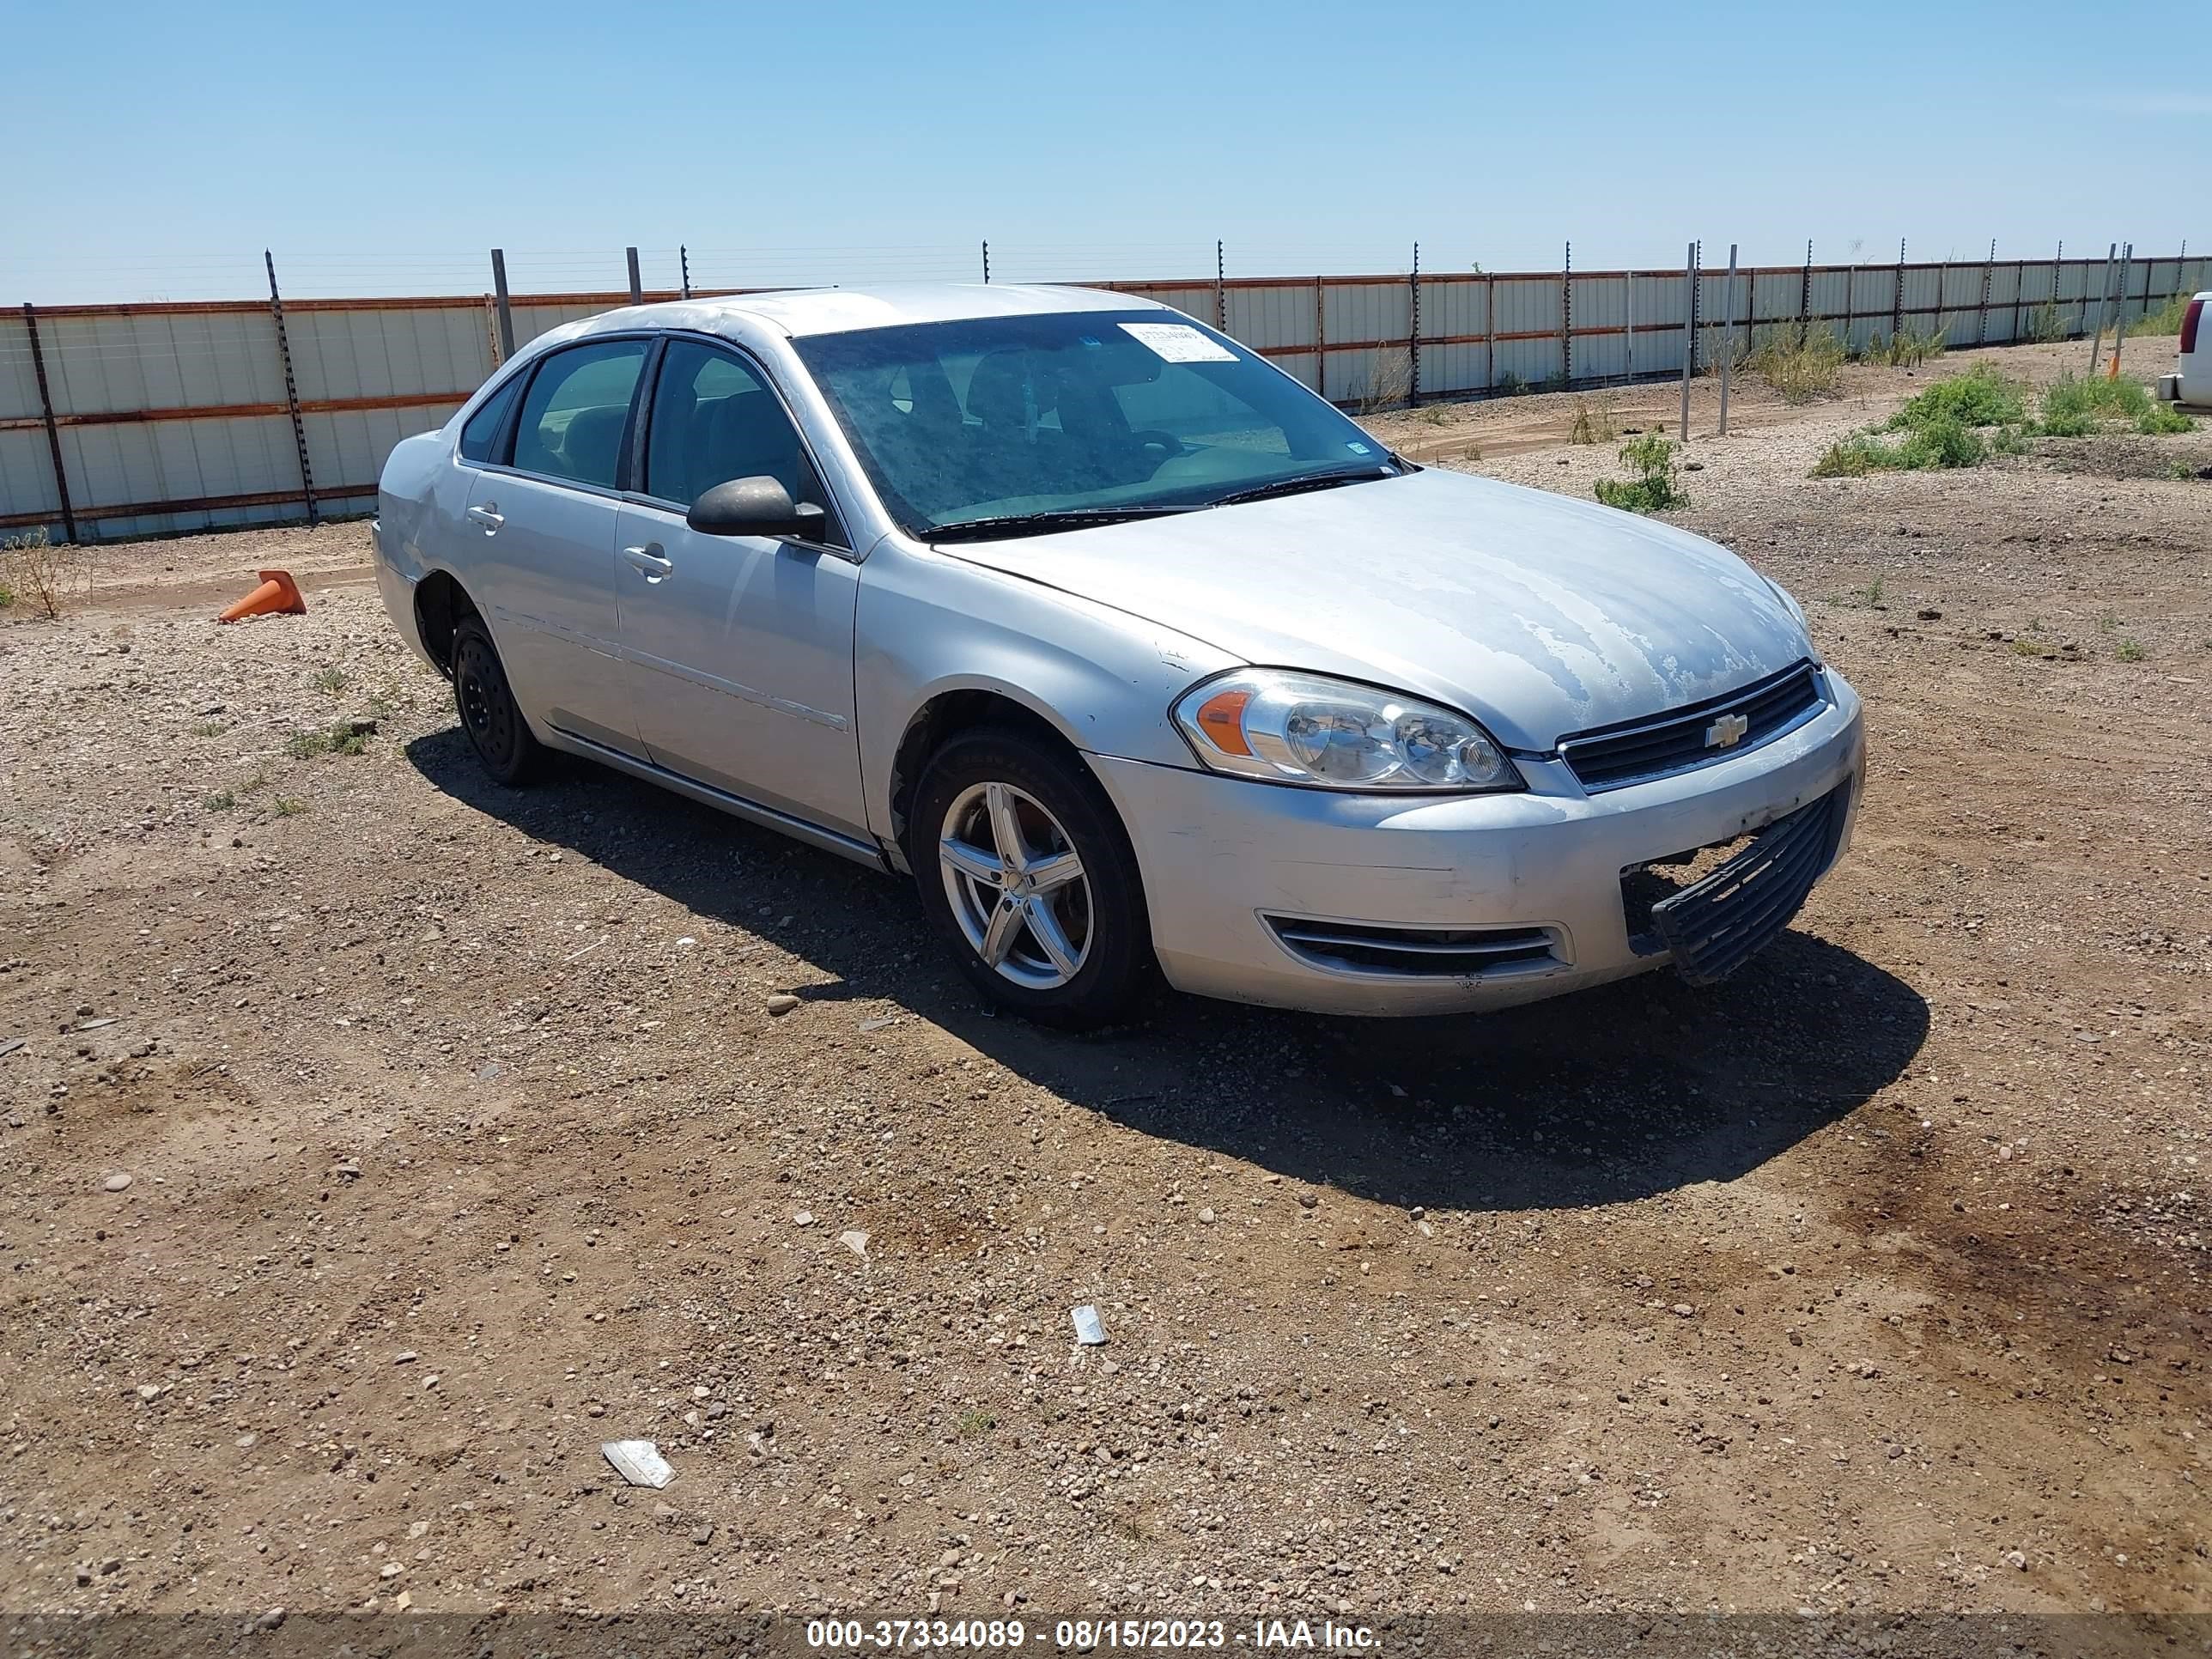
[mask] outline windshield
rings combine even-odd
[[[964,525],[1014,534],[1091,521],[1200,507],[1257,490],[1391,475],[1386,447],[1246,348],[1166,311],[1155,310],[1034,314],[906,325],[802,337],[793,343],[820,386],[887,508],[909,533],[926,538]]]

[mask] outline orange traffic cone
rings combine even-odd
[[[254,616],[270,614],[304,615],[307,607],[292,575],[283,570],[259,571],[260,585],[249,594],[224,609],[216,620],[225,624]]]

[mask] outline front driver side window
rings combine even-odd
[[[623,441],[631,399],[644,361],[647,342],[632,339],[573,347],[551,353],[536,372],[522,404],[515,435],[513,465],[519,470],[607,489],[617,486]]]
[[[767,475],[781,483],[794,501],[830,505],[807,459],[798,432],[775,397],[750,367],[726,353],[691,341],[672,340],[665,354],[653,398],[647,441],[645,493],[686,508],[712,486],[737,478]]]

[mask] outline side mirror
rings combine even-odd
[[[793,537],[811,540],[821,540],[827,523],[824,508],[811,503],[794,504],[787,490],[775,477],[763,475],[730,480],[712,487],[698,496],[687,514],[687,523],[693,531],[709,535],[739,537]]]

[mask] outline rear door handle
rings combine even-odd
[[[493,505],[472,505],[466,509],[465,516],[483,528],[487,534],[494,533],[502,526],[504,520]]]
[[[625,562],[645,574],[649,581],[656,583],[672,574],[672,562],[662,556],[659,543],[623,549],[622,556]]]

